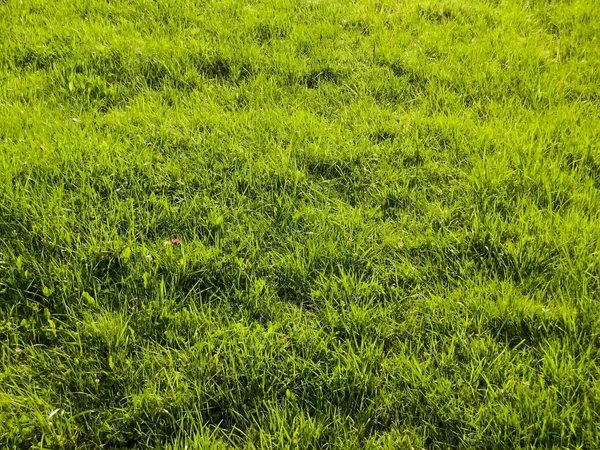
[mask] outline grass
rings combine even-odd
[[[270,1],[2,0],[0,6],[0,442],[1,448],[327,449],[549,448],[592,449],[600,446],[600,3],[587,0],[276,0]]]

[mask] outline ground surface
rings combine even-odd
[[[198,1],[3,0],[0,4],[0,447],[5,448],[338,448],[600,448],[600,356],[600,3],[595,1],[489,0],[441,1],[356,0]]]

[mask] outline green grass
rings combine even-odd
[[[0,5],[0,448],[330,449],[547,448],[600,449],[600,2],[589,0],[169,0],[1,0]]]

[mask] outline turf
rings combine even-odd
[[[221,449],[600,448],[600,2],[588,0],[207,0],[203,1],[1,0],[0,5],[0,447],[9,449],[142,448]]]

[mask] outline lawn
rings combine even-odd
[[[600,1],[586,0],[0,0],[0,447],[8,449],[437,449],[600,448]]]

